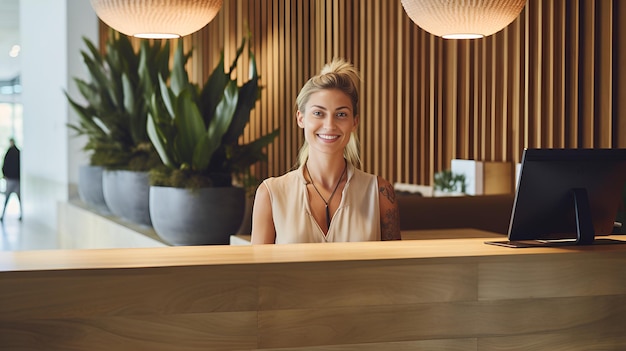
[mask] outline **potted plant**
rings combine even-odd
[[[434,178],[434,196],[456,196],[465,194],[467,185],[465,175],[459,173],[455,173],[450,170],[445,170],[435,173]]]
[[[185,67],[188,56],[184,52],[182,39],[177,45],[169,85],[163,77],[159,77],[160,90],[152,95],[148,120],[148,134],[160,157],[163,165],[151,171],[150,210],[155,232],[172,245],[228,244],[230,235],[235,233],[242,222],[245,204],[245,187],[233,185],[233,178],[244,184],[251,165],[257,162],[267,160],[263,150],[279,134],[277,130],[247,144],[239,145],[239,139],[249,121],[250,113],[260,96],[259,78],[254,56],[250,50],[249,80],[240,86],[231,77],[247,42],[244,38],[231,65],[227,72],[224,65],[224,55],[203,86],[190,82]]]
[[[82,51],[82,56],[90,74],[90,81],[74,79],[86,104],[81,104],[68,95],[68,100],[79,116],[78,122],[69,126],[79,135],[86,135],[88,140],[84,149],[91,152],[90,165],[81,167],[79,178],[79,194],[87,193],[83,190],[86,177],[85,172],[100,173],[101,177],[91,182],[93,188],[99,185],[102,197],[107,207],[113,214],[139,224],[150,225],[149,207],[149,188],[148,171],[161,162],[148,137],[146,128],[147,114],[146,98],[152,94],[158,76],[169,77],[170,42],[153,41],[142,41],[139,49],[136,51],[127,37],[111,30],[104,55],[87,39],[83,39],[89,51]]]

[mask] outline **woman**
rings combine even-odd
[[[324,67],[319,75],[312,78],[304,85],[297,98],[297,125],[304,130],[305,142],[300,151],[297,168],[280,177],[266,179],[257,190],[253,209],[252,244],[319,242],[334,242],[392,240],[400,240],[399,217],[393,187],[385,179],[361,171],[356,130],[359,122],[358,107],[358,73],[352,65],[340,59],[335,59]]]

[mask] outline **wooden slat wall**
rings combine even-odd
[[[626,53],[626,25],[617,19],[626,17],[626,4],[621,0],[529,0],[520,17],[501,32],[481,40],[451,41],[432,36],[411,22],[399,1],[267,0],[225,0],[220,15],[205,28],[186,39],[196,50],[191,69],[196,79],[203,79],[217,63],[220,50],[224,49],[228,61],[248,27],[253,35],[253,50],[257,59],[264,89],[243,139],[247,141],[280,127],[280,137],[268,149],[269,163],[255,167],[255,172],[260,178],[285,173],[293,164],[303,137],[294,120],[294,102],[300,87],[334,56],[341,56],[354,63],[362,73],[360,138],[364,170],[384,176],[392,182],[431,184],[433,173],[448,167],[452,158],[519,162],[524,147],[626,147],[626,122],[619,119],[626,111],[625,69],[617,69],[625,64]],[[247,77],[247,58],[245,54],[237,72],[238,77]]]

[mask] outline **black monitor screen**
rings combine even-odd
[[[597,243],[596,236],[612,234],[618,209],[623,205],[622,192],[626,183],[626,149],[526,149],[523,154],[521,168],[510,223],[507,242],[490,242],[488,243],[516,247],[574,244],[583,245]]]

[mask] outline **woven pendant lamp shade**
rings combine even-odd
[[[222,0],[91,0],[91,4],[99,18],[109,26],[118,31],[127,35],[145,38],[174,38],[187,35],[197,31],[207,25],[218,13],[222,5]]]
[[[477,38],[491,35],[501,30],[515,20],[525,6],[526,0],[402,0],[402,4],[406,12],[413,22],[423,29],[435,35],[450,39]]]

